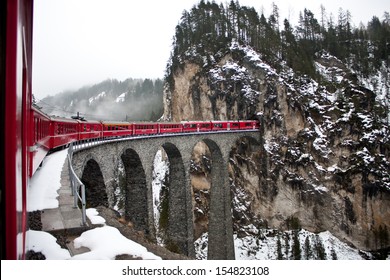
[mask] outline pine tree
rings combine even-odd
[[[283,260],[282,246],[281,243],[280,236],[278,233],[277,240],[277,259],[279,260]]]
[[[304,249],[305,255],[305,259],[307,260],[311,259],[312,255],[311,247],[310,242],[309,236],[306,236],[305,240]]]
[[[299,232],[298,230],[294,230],[293,233],[293,249],[292,247],[293,253],[293,259],[298,260],[302,259],[301,258],[301,251],[299,237]]]

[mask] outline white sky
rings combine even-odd
[[[53,95],[68,89],[77,89],[82,86],[97,83],[108,78],[123,80],[127,78],[163,78],[165,69],[171,50],[171,45],[174,34],[175,28],[184,10],[189,10],[198,0],[163,1],[158,0],[35,0],[34,17],[33,93],[38,98],[42,98],[48,95]],[[311,10],[319,20],[320,16],[319,8],[322,3],[328,12],[333,14],[336,19],[340,7],[351,12],[353,22],[357,25],[362,21],[365,25],[375,15],[382,19],[384,11],[390,11],[390,5],[388,0],[374,0],[366,1],[346,0],[342,1],[336,0],[239,0],[240,4],[253,7],[258,11],[263,7],[267,17],[270,13],[272,1],[279,7],[281,19],[289,18],[292,22],[296,22],[299,14],[305,7]],[[231,2],[225,0],[216,0],[217,3]]]

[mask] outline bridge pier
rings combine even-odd
[[[212,164],[211,171],[210,206],[208,236],[208,254],[207,258],[211,260],[234,259],[234,252],[233,233],[231,205],[229,182],[229,176],[227,167],[228,161],[228,154],[223,155],[219,146],[215,142],[208,139],[203,140],[209,148],[211,155],[211,160]]]
[[[73,159],[73,167],[80,178],[89,158],[93,158],[99,166],[105,183],[112,182],[106,188],[108,194],[113,193],[111,184],[115,182],[115,174],[118,174],[118,162],[122,161],[125,168],[127,189],[126,200],[126,215],[138,230],[143,230],[151,239],[155,239],[155,227],[153,211],[153,195],[152,191],[153,169],[153,161],[158,149],[162,147],[166,151],[170,164],[170,171],[167,220],[167,239],[172,250],[195,258],[194,239],[194,221],[193,198],[190,175],[191,155],[196,144],[202,141],[208,146],[211,153],[211,173],[210,204],[208,228],[208,259],[234,259],[235,254],[234,247],[232,219],[231,198],[228,169],[229,154],[235,142],[242,137],[249,137],[260,143],[261,134],[257,131],[247,131],[229,133],[174,135],[166,137],[139,138],[126,141],[114,141],[85,149],[75,153]],[[108,200],[108,207],[114,207],[113,202]]]

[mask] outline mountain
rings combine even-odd
[[[162,115],[163,109],[162,105],[163,83],[160,79],[155,80],[147,79],[128,79],[122,82],[114,79],[110,79],[91,86],[86,86],[74,91],[68,91],[52,96],[47,97],[36,103],[45,112],[50,115],[55,115],[65,117],[77,116],[77,112],[86,119],[99,120],[134,121],[145,120],[150,121],[155,121]]]
[[[277,7],[268,19],[254,10],[232,1],[227,6],[201,1],[189,11],[185,11],[176,29],[171,59],[167,66],[164,91],[164,119],[173,121],[188,120],[219,120],[260,118],[262,143],[257,143],[249,139],[241,139],[232,149],[229,165],[236,253],[241,252],[249,258],[264,258],[259,252],[265,245],[271,252],[267,258],[304,258],[305,246],[314,250],[319,236],[335,245],[339,241],[349,248],[355,248],[358,255],[370,258],[375,255],[367,252],[379,252],[380,258],[386,258],[390,245],[390,154],[389,103],[390,91],[389,46],[383,38],[389,38],[390,30],[388,19],[381,22],[376,16],[366,27],[352,29],[346,12],[341,11],[337,25],[330,20],[320,25],[308,9],[301,13],[299,27],[293,28],[285,19],[283,31],[279,30]],[[202,216],[195,217],[204,224],[195,224],[198,248],[207,248],[207,203],[211,189],[203,190],[204,204],[195,204]],[[195,181],[207,182],[207,146],[200,148],[204,153],[195,157],[193,175],[199,180],[192,180],[194,193],[198,188]],[[206,255],[199,249],[197,253],[200,259]],[[326,258],[331,259],[333,254],[329,249]]]

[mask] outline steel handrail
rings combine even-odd
[[[73,143],[71,143],[68,150],[68,154],[67,157],[68,159],[69,177],[72,190],[72,194],[74,197],[74,208],[78,208],[78,200],[80,200],[82,207],[82,225],[86,226],[86,201],[85,190],[85,186],[78,177],[75,172],[72,165],[73,149]],[[79,189],[81,189],[81,194],[80,196]]]

